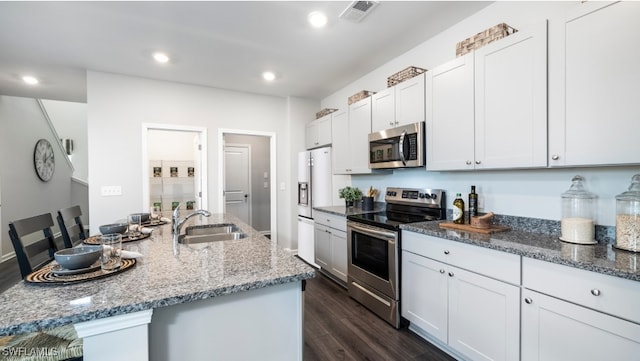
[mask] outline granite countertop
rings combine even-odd
[[[386,203],[382,202],[375,202],[373,210],[364,210],[359,206],[350,207],[342,206],[333,206],[317,207],[313,207],[313,211],[320,211],[340,216],[346,216],[359,214],[372,213],[380,212],[386,210]]]
[[[178,245],[179,254],[174,255],[170,223],[153,229],[152,237],[143,240],[123,243],[123,249],[140,252],[144,255],[132,269],[106,278],[65,286],[43,286],[20,282],[0,295],[0,336],[17,334],[55,327],[71,323],[76,323],[231,294],[315,277],[315,269],[280,248],[275,242],[261,235],[250,227],[231,215],[214,214],[207,218],[197,216],[188,220],[183,229],[192,224],[236,223],[248,237],[240,240],[215,242],[191,245]]]
[[[489,234],[484,234],[439,228],[439,222],[424,222],[401,225],[401,230],[416,232],[428,235],[519,255],[532,258],[582,269],[608,275],[640,282],[640,254],[617,249],[610,243],[602,241],[594,245],[579,245],[561,241],[555,235],[519,230],[514,230]]]

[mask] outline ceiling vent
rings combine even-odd
[[[354,1],[340,14],[339,18],[347,20],[354,22],[360,22],[366,16],[378,5],[378,1]]]

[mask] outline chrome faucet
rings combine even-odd
[[[209,211],[201,209],[187,215],[184,219],[180,220],[180,214],[179,210],[180,206],[179,204],[175,209],[173,213],[172,220],[172,233],[174,234],[174,238],[179,236],[182,227],[185,222],[190,218],[194,216],[199,215],[207,217],[211,216],[211,213]]]

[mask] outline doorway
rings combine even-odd
[[[207,175],[206,128],[175,125],[155,124],[143,124],[143,167],[143,209],[149,209],[153,206],[160,206],[162,216],[170,218],[174,209],[179,206],[181,210],[207,209],[208,205],[206,179]]]
[[[219,212],[233,214],[237,216],[263,235],[276,239],[277,216],[276,201],[275,172],[276,168],[275,159],[275,133],[219,129],[220,159],[221,169],[218,183],[222,196],[218,204]]]

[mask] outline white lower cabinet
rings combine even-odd
[[[347,280],[348,254],[347,248],[346,225],[346,218],[326,213],[316,211],[314,216],[315,220],[314,230],[315,246],[315,263],[332,276],[346,284]]]
[[[640,359],[640,325],[549,296],[529,290],[523,288],[522,321],[522,361],[539,361],[554,360],[573,361],[632,360]],[[637,304],[637,300],[628,300]]]
[[[522,324],[522,361],[562,360],[567,361],[632,360],[640,359],[640,310],[637,303],[640,298],[640,283],[628,280],[532,259],[524,257],[523,261]]]
[[[500,256],[500,252],[488,250],[428,236],[423,236],[409,232],[403,232],[401,307],[401,315],[411,322],[410,329],[428,339],[434,339],[458,357],[467,360],[518,360],[520,353],[519,329],[520,325],[520,287],[474,272],[472,268],[463,269],[455,265],[481,264],[493,257]],[[509,260],[505,264],[509,272],[519,274],[519,256],[503,254]],[[435,260],[427,256],[436,257],[440,259],[451,259],[452,264]],[[473,252],[474,248],[480,251],[470,258],[466,248]],[[420,252],[427,249],[431,252]]]

